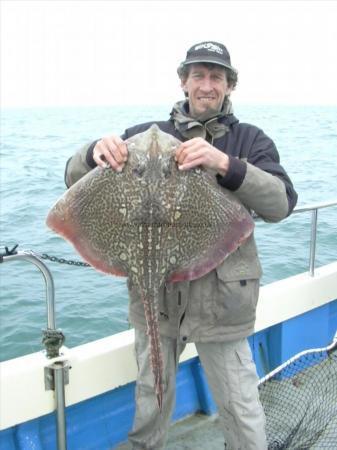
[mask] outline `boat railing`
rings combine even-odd
[[[297,207],[293,210],[292,214],[296,214],[300,213],[309,212],[311,211],[311,221],[310,242],[309,265],[308,271],[310,276],[313,277],[315,273],[315,261],[316,249],[317,237],[318,215],[318,210],[329,207],[337,206],[337,200],[330,200],[332,201],[321,202],[307,205],[303,206]],[[255,217],[255,220],[259,220],[259,217]]]
[[[333,201],[323,202],[311,205],[295,208],[294,213],[301,213],[311,211],[311,232],[310,243],[309,266],[309,275],[313,277],[314,276],[315,266],[316,243],[317,237],[318,210],[321,209],[333,206],[337,206],[337,200]]]
[[[16,251],[16,247],[9,251],[1,255],[2,261],[0,262],[10,261],[14,261],[23,260],[31,263],[37,267],[43,276],[45,283],[46,293],[47,315],[47,328],[50,330],[56,330],[55,311],[55,296],[54,281],[51,273],[48,267],[39,258],[33,251],[29,250],[20,251]],[[57,354],[51,356],[58,356],[58,352]],[[48,349],[47,351],[48,356],[49,358]]]
[[[45,390],[54,390],[55,394],[56,423],[57,433],[57,450],[67,450],[65,410],[65,386],[68,382],[68,371],[69,367],[67,361],[63,359],[59,351],[64,341],[64,335],[61,330],[56,328],[54,292],[55,292],[53,278],[49,269],[40,258],[31,251],[16,251],[16,245],[10,252],[7,247],[5,254],[1,254],[0,263],[22,260],[29,262],[36,266],[40,271],[44,278],[46,290],[47,316],[47,329],[43,330],[43,337],[42,341],[46,348],[46,354],[47,358],[53,359],[53,363],[44,369]]]

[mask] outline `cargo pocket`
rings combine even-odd
[[[256,414],[261,407],[260,405],[258,395],[258,378],[255,364],[252,357],[248,342],[247,341],[235,350],[238,361],[238,369],[237,373],[240,389],[240,397],[236,400],[241,410],[241,414],[244,415],[250,414],[251,410],[256,410]]]
[[[232,281],[227,281],[222,278],[221,272],[217,272],[217,280],[218,296],[214,300],[213,311],[215,315],[216,321],[228,325],[240,325],[251,322],[255,320],[257,300],[258,300],[259,288],[259,280],[255,279]]]

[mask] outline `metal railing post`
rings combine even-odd
[[[39,258],[29,251],[18,251],[17,253],[2,256],[4,262],[9,261],[13,261],[24,260],[30,262],[35,265],[39,269],[43,276],[45,281],[46,289],[47,313],[47,327],[54,330],[56,329],[55,316],[55,310],[54,293],[55,291],[53,278],[49,269]]]
[[[59,350],[64,340],[64,336],[62,332],[56,329],[54,293],[54,283],[53,278],[49,269],[33,252],[27,251],[21,251],[11,254],[1,255],[1,262],[20,260],[24,260],[32,263],[38,268],[44,277],[46,288],[47,312],[47,330],[43,330],[43,342],[46,347],[46,354],[47,358],[52,358],[60,356]],[[65,377],[68,367],[65,361],[57,361],[50,366],[45,368],[45,381],[46,389],[55,389],[56,409],[57,445],[58,450],[67,450],[65,411],[65,392],[64,387],[66,382]]]
[[[313,277],[314,276],[315,264],[316,243],[317,233],[317,224],[318,212],[317,208],[312,210],[311,229],[310,251],[309,262],[309,275]]]
[[[65,404],[65,379],[64,362],[56,362],[50,367],[53,369],[54,373],[55,395],[56,399],[56,407],[57,429],[57,450],[67,450],[66,429]]]

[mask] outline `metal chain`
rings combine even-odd
[[[29,253],[43,259],[62,264],[66,264],[75,266],[84,267],[91,267],[91,265],[87,263],[81,261],[73,260],[67,260],[63,258],[59,258],[55,256],[51,256],[45,253],[40,254],[40,253],[33,251],[29,251]],[[18,246],[18,244],[16,244],[10,251],[8,247],[4,247],[5,251],[1,250],[4,248],[1,245],[0,249],[0,264],[3,260],[3,257],[17,254],[16,250]]]
[[[62,264],[66,264],[71,265],[83,267],[91,267],[90,264],[84,262],[73,260],[67,260],[63,258],[59,258],[55,256],[51,256],[45,253],[41,254],[37,254],[40,258],[45,259]]]

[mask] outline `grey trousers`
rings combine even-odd
[[[259,400],[257,387],[258,379],[247,339],[237,341],[217,343],[199,343],[195,344],[223,423],[225,450],[266,450],[265,419],[263,410]],[[174,339],[161,336],[164,365],[164,385],[163,412],[159,412],[155,393],[153,387],[153,376],[149,361],[149,345],[147,335],[143,332],[135,329],[135,350],[138,367],[138,374],[136,388],[136,410],[133,428],[129,435],[129,441],[133,450],[159,450],[164,449],[172,413],[175,403],[175,391],[176,373],[180,355],[184,349],[185,345]]]

